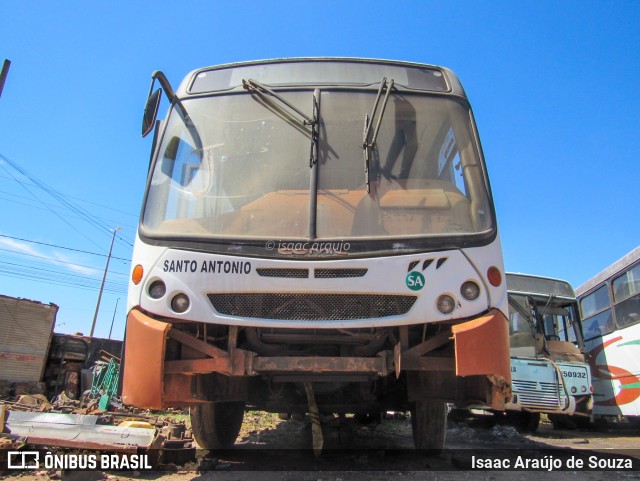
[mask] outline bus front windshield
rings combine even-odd
[[[535,300],[529,296],[509,293],[509,327],[511,347],[533,346],[537,333],[548,341],[559,341],[568,342],[582,346],[582,335],[580,329],[580,323],[576,322],[577,316],[577,305],[575,300],[571,301],[554,298],[548,298],[540,297]]]
[[[187,127],[179,109],[170,111],[151,177],[142,221],[145,234],[155,237],[239,239],[333,239],[458,237],[490,231],[494,225],[488,189],[475,137],[471,112],[465,102],[450,96],[421,94],[394,90],[390,94],[374,146],[370,150],[368,169],[365,168],[363,141],[365,114],[371,112],[377,94],[375,90],[345,90],[324,88],[319,93],[314,114],[313,90],[284,90],[277,93],[287,102],[318,122],[315,131],[300,117],[280,104],[247,92],[222,94],[183,100],[191,125]]]

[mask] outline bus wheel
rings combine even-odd
[[[574,430],[578,427],[576,422],[574,422],[571,416],[562,414],[549,414],[548,417],[551,422],[552,422],[554,429],[561,429]]]
[[[537,431],[539,425],[541,414],[536,412],[520,411],[516,412],[510,411],[507,414],[507,423],[515,427],[519,431],[533,433]]]
[[[552,423],[555,429],[566,429],[570,430],[581,429],[588,429],[590,426],[590,418],[585,416],[570,415],[554,414],[549,414],[548,417]]]
[[[234,443],[238,435],[242,424],[244,413],[244,402],[217,402],[213,403],[207,403],[190,408],[190,417],[193,435],[198,445],[203,449],[222,449],[231,447]]]
[[[420,400],[415,402],[411,412],[411,417],[414,445],[417,450],[428,450],[430,454],[437,454],[441,452],[444,446],[446,432],[447,414],[447,407],[445,402],[434,400]]]

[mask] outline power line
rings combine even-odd
[[[80,273],[71,273],[62,271],[59,269],[50,269],[9,262],[4,261],[0,265],[0,272],[6,276],[32,280],[37,280],[54,284],[83,287],[97,289],[98,279],[90,275],[84,275]],[[117,292],[121,293],[126,291],[128,283],[123,280],[115,280],[111,279],[106,284],[107,289],[112,292]]]
[[[5,156],[0,153],[0,157],[12,167],[25,177],[32,181],[35,185],[60,203],[81,216],[86,221],[103,231],[109,231],[108,227],[102,225],[93,219],[91,215],[83,209],[76,206],[66,199],[58,192],[45,183],[41,181],[36,177],[25,169]],[[36,199],[45,205],[40,199]]]
[[[0,199],[1,198],[7,201],[22,205],[36,209],[44,210],[48,210],[50,209],[33,204],[34,203],[21,202],[12,198],[11,197],[21,199],[28,201],[32,201],[31,198],[13,193],[0,190]],[[119,224],[132,229],[135,230],[136,226],[129,224],[125,224],[115,220],[96,216],[96,218],[101,220],[103,222],[109,222],[115,224]],[[76,215],[64,213],[57,210],[55,211],[70,218],[82,219]],[[5,197],[1,196],[3,194],[10,197]],[[48,206],[51,205],[46,203],[42,203]]]
[[[70,278],[87,279],[94,279],[88,275],[74,274],[65,272],[55,269],[48,269],[41,267],[35,267],[22,264],[15,263],[9,262],[4,262],[0,268],[4,272],[23,272],[18,270],[11,271],[7,270],[6,266],[14,266],[22,268],[34,272],[43,272],[55,274],[62,278],[66,277]],[[112,283],[119,283],[123,281],[112,281]],[[126,281],[125,283],[122,285],[126,285]]]
[[[39,199],[29,188],[22,184],[22,187],[37,201],[46,207],[47,211],[48,210],[57,217],[79,234],[90,242],[100,248],[100,246],[70,223],[59,215],[58,213],[54,211],[46,204]],[[17,181],[16,177],[12,173],[8,171],[3,164],[2,167],[13,179]],[[0,153],[0,158],[7,160],[1,155]]]
[[[67,194],[59,193],[63,196],[67,198],[76,200],[84,203],[89,204],[126,215],[131,217],[138,218],[140,215],[136,214],[111,207],[106,205],[94,202],[74,196]],[[0,178],[10,179],[22,185],[28,185],[36,187],[38,186],[32,182],[23,182],[9,176],[0,175]]]
[[[34,254],[29,254],[29,253],[6,249],[0,247],[0,251],[4,251],[10,253],[24,256],[33,257],[37,259],[41,259],[53,262],[64,264],[64,265],[94,270],[101,273],[104,269],[85,265],[73,263],[67,261],[45,256],[41,256]],[[114,271],[109,271],[113,274],[128,277],[130,274]],[[41,264],[41,262],[35,261],[31,261],[32,264]],[[7,256],[9,259],[14,257]]]
[[[77,282],[72,282],[68,280],[52,278],[48,276],[43,276],[15,271],[8,271],[0,268],[0,271],[4,276],[23,279],[48,284],[52,284],[89,290],[98,291],[99,287],[98,285],[94,286]],[[127,292],[126,288],[113,288],[109,286],[104,288],[105,291],[116,294],[127,295]]]
[[[71,251],[103,257],[107,257],[106,254],[97,253],[83,250],[66,247],[32,240],[12,236],[4,235],[0,234],[0,237],[26,242],[57,248],[63,249]],[[131,260],[114,256],[111,256],[112,259],[116,259],[128,262]]]
[[[0,153],[0,158],[43,191],[51,196],[61,204],[77,214],[88,223],[104,233],[107,232],[110,236],[114,233],[108,227],[98,222],[90,213],[68,200],[61,194],[37,178],[13,161]],[[96,246],[100,247],[92,240],[81,232],[52,209],[40,199],[23,183],[20,185],[36,200],[42,204],[52,213],[69,226]],[[5,171],[17,182],[18,181],[12,173],[2,166]],[[132,247],[132,244],[120,237],[116,237],[122,242]]]

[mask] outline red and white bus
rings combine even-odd
[[[582,318],[586,349],[591,366],[594,391],[593,417],[623,416],[632,422],[640,422],[640,246],[632,251],[578,288],[577,292]]]

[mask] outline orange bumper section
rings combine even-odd
[[[492,310],[486,315],[464,323],[452,326],[452,332],[454,336],[456,367],[456,376],[484,375],[500,377],[508,383],[511,383],[508,323],[506,318],[499,310]]]
[[[164,365],[167,334],[171,327],[168,323],[157,321],[134,309],[130,311],[127,320],[124,365],[123,392],[122,396],[123,404],[151,409],[164,409],[163,402],[164,376]]]

